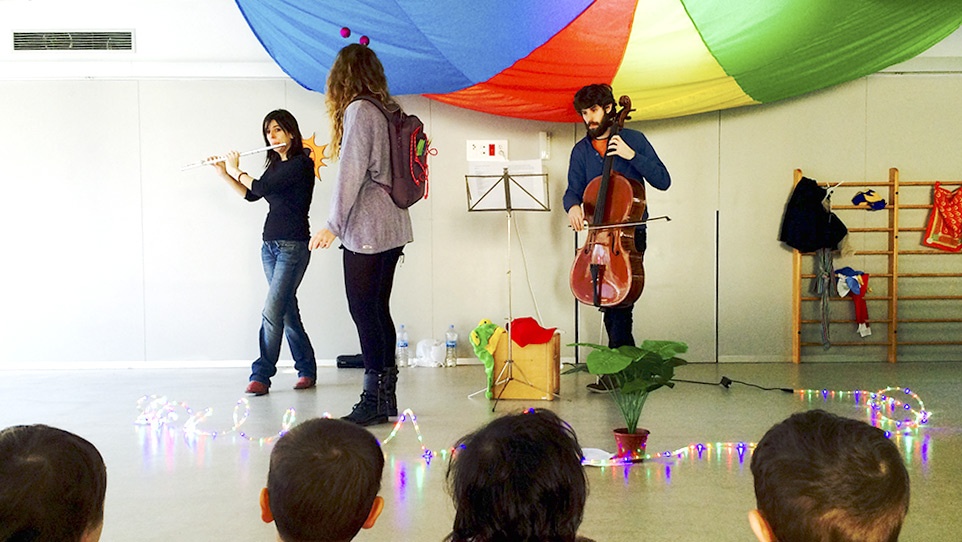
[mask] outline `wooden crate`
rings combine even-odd
[[[505,370],[505,360],[507,356],[507,334],[501,335],[494,354],[494,385],[492,389],[495,398],[506,399],[522,399],[553,400],[559,390],[560,382],[560,333],[555,333],[547,344],[531,344],[521,348],[515,343],[512,349],[513,364],[509,369]]]

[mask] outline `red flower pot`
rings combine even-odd
[[[648,430],[641,428],[636,429],[635,433],[629,433],[627,428],[613,429],[613,432],[617,446],[617,452],[613,458],[630,462],[642,462],[646,454],[646,445],[649,434]]]

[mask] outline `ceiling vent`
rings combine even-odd
[[[133,43],[132,32],[103,32],[78,31],[74,32],[13,32],[14,51],[41,51],[45,50],[60,51],[72,50],[91,51],[109,50],[126,51],[131,51]]]

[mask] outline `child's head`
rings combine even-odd
[[[909,478],[899,451],[882,430],[859,421],[837,416],[820,409],[795,414],[769,429],[754,450],[751,463],[758,509],[750,512],[750,522],[759,540],[785,542],[857,541],[862,542],[887,542],[897,540],[909,503]]]
[[[378,495],[384,463],[382,451],[375,437],[365,429],[352,423],[334,419],[311,419],[296,426],[276,442],[271,455],[267,486],[261,493],[262,518],[267,522],[274,521],[281,539],[287,542],[325,541],[330,542],[350,541],[362,527],[369,528],[373,525],[383,506],[383,499]]]
[[[538,540],[574,541],[582,519],[587,493],[587,483],[582,464],[583,456],[575,434],[571,427],[552,412],[538,409],[528,413],[507,415],[496,419],[477,431],[460,439],[448,468],[447,479],[456,509],[453,531],[448,537],[449,541]]]
[[[94,542],[99,540],[102,528],[106,487],[106,467],[98,450],[88,441],[72,433],[44,425],[23,425],[10,427],[0,431],[0,540],[43,542]]]

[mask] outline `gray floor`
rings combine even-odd
[[[273,541],[273,526],[260,523],[256,496],[265,482],[271,444],[262,442],[280,431],[286,410],[293,407],[298,421],[326,413],[342,416],[356,400],[361,371],[321,368],[318,389],[298,392],[289,389],[295,378],[290,372],[276,376],[270,396],[252,398],[243,436],[233,434],[186,439],[183,431],[189,414],[179,405],[167,430],[136,425],[139,397],[157,395],[200,412],[209,407],[214,411],[197,429],[222,432],[233,427],[232,416],[247,378],[247,369],[111,370],[0,373],[0,427],[24,423],[46,423],[79,433],[97,445],[105,457],[109,477],[103,541]],[[562,376],[561,398],[554,401],[502,401],[495,412],[484,396],[466,397],[483,385],[483,369],[475,364],[453,369],[403,369],[399,387],[399,405],[415,412],[425,446],[438,456],[427,465],[414,426],[406,423],[384,447],[387,458],[382,494],[388,503],[375,528],[362,532],[357,541],[440,541],[450,528],[453,510],[444,487],[447,448],[461,435],[499,414],[532,406],[551,408],[574,427],[584,448],[614,448],[610,429],[618,425],[618,416],[610,398],[586,392],[587,375]],[[794,366],[787,364],[690,365],[679,369],[677,378],[717,383],[722,376],[764,386],[840,391],[911,387],[932,414],[929,425],[912,436],[895,439],[904,453],[912,479],[912,504],[901,539],[907,541],[962,540],[962,476],[962,405],[959,398],[962,365],[945,363],[881,364],[822,364]],[[599,541],[753,540],[745,516],[754,503],[748,457],[724,451],[675,461],[659,460],[629,467],[588,468],[590,492],[582,533]],[[690,444],[756,442],[769,426],[796,411],[817,407],[858,419],[868,419],[866,409],[855,405],[851,398],[813,397],[757,389],[737,383],[730,388],[679,382],[674,390],[658,391],[650,397],[640,424],[651,430],[648,452],[677,450]],[[374,427],[375,436],[385,442],[394,426]]]

